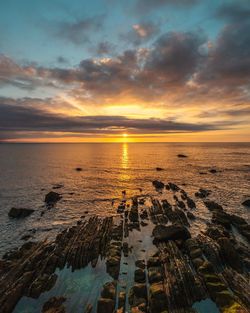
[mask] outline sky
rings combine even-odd
[[[244,0],[80,0],[9,0],[0,2],[0,142],[196,142],[221,142],[225,141],[240,142],[250,141],[250,0]]]

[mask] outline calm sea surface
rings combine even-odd
[[[193,198],[195,193],[200,187],[213,190],[210,198],[220,203],[227,210],[249,219],[249,210],[241,205],[242,201],[250,196],[250,143],[234,144],[230,143],[202,144],[133,143],[125,144],[0,144],[0,254],[9,249],[18,246],[22,243],[21,237],[28,234],[32,234],[34,241],[46,237],[52,238],[60,230],[74,223],[83,215],[97,214],[103,216],[116,214],[117,205],[122,196],[122,191],[126,190],[127,197],[143,194],[153,195],[157,192],[152,188],[152,180],[158,179],[166,183],[171,181],[182,186]],[[44,206],[44,197],[56,184],[63,184],[62,188],[54,190],[62,194],[63,197],[52,210],[46,210]],[[24,219],[18,220],[8,218],[8,212],[12,206],[32,208],[36,210],[34,214]],[[206,222],[207,214],[201,205],[199,219],[196,226]],[[216,168],[218,172],[214,175],[208,171],[212,168]],[[188,155],[188,158],[177,158],[179,153]],[[74,171],[77,166],[83,168],[81,172]],[[156,171],[155,167],[163,167],[163,171]],[[116,199],[113,206],[112,199]],[[46,212],[41,216],[42,211]]]

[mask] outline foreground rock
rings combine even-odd
[[[14,207],[9,211],[8,216],[14,218],[23,218],[28,216],[32,214],[35,210],[31,209],[23,208],[16,208]]]
[[[186,240],[190,238],[191,237],[190,233],[186,227],[179,225],[174,225],[166,226],[162,225],[158,225],[153,229],[153,233],[152,233],[156,241],[160,241],[177,240]]]
[[[62,304],[66,301],[66,298],[62,297],[54,297],[50,299],[43,305],[42,312],[43,313],[66,313],[65,308]]]
[[[45,196],[45,200],[44,200],[47,205],[52,205],[54,204],[62,198],[62,197],[59,193],[52,191],[50,192]]]
[[[164,187],[164,183],[160,181],[156,180],[155,179],[152,183],[155,188],[158,189],[163,189]]]

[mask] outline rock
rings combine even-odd
[[[192,220],[196,219],[195,215],[192,213],[188,211],[187,213],[187,217],[191,220]]]
[[[137,267],[143,269],[145,269],[145,261],[143,260],[136,260],[135,265]]]
[[[147,297],[147,289],[146,284],[142,283],[138,283],[133,286],[133,291],[134,295],[138,298],[142,298],[146,299]]]
[[[126,292],[122,291],[119,292],[118,301],[118,308],[124,308],[126,301]],[[121,312],[123,312],[122,310]]]
[[[42,310],[42,313],[66,313],[65,308],[62,304],[66,301],[66,298],[64,297],[53,297],[48,300],[48,301],[44,303]]]
[[[187,158],[187,155],[181,154],[176,155],[179,157],[177,158]]]
[[[18,208],[12,207],[8,214],[9,217],[16,218],[21,218],[26,217],[33,213],[36,210],[24,208]]]
[[[163,280],[163,277],[161,267],[150,267],[148,270],[148,276],[149,282],[150,284],[159,282]]]
[[[98,300],[97,309],[97,313],[112,313],[114,312],[115,304],[114,300],[111,299],[101,298]]]
[[[82,171],[83,169],[79,167],[75,168],[76,171]]]
[[[242,263],[238,253],[234,246],[231,242],[229,238],[225,237],[222,237],[217,240],[217,241],[220,246],[220,252],[223,260],[234,269],[238,271],[242,271]]]
[[[162,181],[154,180],[152,183],[155,188],[158,189],[163,189],[164,187],[164,183],[160,182]]]
[[[168,185],[169,189],[173,191],[179,191],[180,190],[180,186],[179,188],[176,184],[169,182]]]
[[[188,207],[192,209],[196,208],[196,204],[195,203],[191,198],[187,197],[187,203]]]
[[[210,195],[211,192],[208,190],[200,188],[198,192],[195,193],[195,196],[199,198],[204,198]]]
[[[148,268],[153,267],[157,267],[161,265],[161,263],[159,257],[155,256],[151,257],[150,257],[147,262],[147,266]]]
[[[218,172],[217,171],[216,169],[215,169],[210,169],[209,172],[213,174]]]
[[[103,298],[115,300],[116,296],[116,287],[114,282],[108,282],[104,284],[103,289],[101,293],[101,297]]]
[[[134,273],[134,278],[135,282],[140,283],[144,283],[146,279],[146,275],[144,270],[140,268],[138,269],[136,269]]]
[[[244,201],[243,200],[242,205],[245,206],[250,207],[250,199],[248,199]]]
[[[151,311],[151,313],[157,313],[162,312],[167,309],[168,304],[166,294],[162,283],[155,283],[151,285],[149,291],[149,299]]]
[[[213,201],[204,201],[205,206],[209,209],[207,210],[214,211],[223,211],[223,207],[215,202]]]
[[[62,196],[56,192],[50,191],[52,192],[50,192],[45,196],[45,200],[43,201],[47,202],[45,203],[49,205],[50,204],[54,204],[62,198]]]
[[[59,189],[65,186],[62,184],[57,184],[53,186],[52,189]]]
[[[190,233],[185,226],[177,225],[178,224],[174,225],[167,226],[161,225],[157,225],[153,230],[153,235],[156,241],[178,240],[186,240],[190,238],[191,237]]]
[[[165,169],[158,167],[156,167],[156,171],[163,171]]]

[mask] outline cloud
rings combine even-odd
[[[53,26],[54,33],[57,37],[68,41],[76,45],[80,45],[90,41],[90,39],[92,32],[95,32],[99,30],[103,27],[104,17],[105,17],[102,13],[102,15],[93,16],[91,17],[87,17],[68,22],[64,22],[66,21],[55,23]]]
[[[125,130],[133,132],[134,134],[147,133],[180,133],[201,131],[208,130],[220,129],[221,125],[189,123],[182,123],[166,119],[147,118],[149,119],[128,118],[123,116],[104,116],[100,115],[96,116],[68,116],[61,114],[56,114],[50,113],[44,110],[28,106],[23,103],[22,104],[12,101],[12,104],[6,103],[3,97],[0,104],[0,131],[11,138],[12,132],[15,136],[19,132],[42,132],[51,133],[55,132],[64,133],[76,133],[84,135],[93,134],[119,134]]]
[[[121,39],[135,46],[139,46],[141,44],[146,42],[156,36],[160,31],[160,25],[149,21],[145,22],[146,21],[132,25],[132,30],[126,33],[122,33],[120,36]]]
[[[180,7],[190,7],[194,5],[200,1],[198,0],[137,0],[135,6],[137,11],[141,13],[142,12],[144,13],[155,9],[169,5]]]
[[[250,2],[243,0],[244,1],[241,0],[241,1],[225,3],[220,6],[217,11],[215,16],[218,18],[222,18],[231,23],[235,23],[240,23],[244,20],[250,20]]]
[[[113,55],[116,48],[117,47],[113,44],[107,41],[101,41],[103,42],[99,42],[96,46],[91,48],[90,51],[96,53],[94,54],[100,56],[105,55]]]
[[[237,88],[249,85],[250,81],[250,32],[248,31],[250,28],[250,20],[245,22],[234,24],[230,24],[224,27],[217,40],[212,46],[205,64],[201,70],[197,75],[197,79],[200,83],[217,86],[223,86],[226,88]]]

